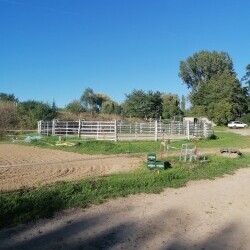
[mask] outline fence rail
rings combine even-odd
[[[196,137],[201,137],[205,138],[209,136],[213,133],[212,124],[204,122],[196,123],[185,121],[187,122],[171,122],[165,123],[157,121],[146,123],[131,123],[119,121],[85,121],[81,120],[77,121],[62,121],[55,120],[51,121],[38,121],[38,133],[42,135],[67,136],[77,136],[83,139],[108,140],[118,141],[127,140],[151,140],[180,139]]]

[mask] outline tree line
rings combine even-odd
[[[184,110],[181,109],[179,98],[177,95],[169,93],[168,94],[164,94],[158,91],[155,92],[151,91],[146,92],[143,90],[134,90],[130,93],[125,95],[125,101],[121,104],[119,104],[111,99],[111,98],[104,94],[96,93],[90,88],[86,88],[80,98],[74,100],[67,105],[66,109],[73,113],[79,114],[82,112],[87,112],[109,114],[116,114],[128,117],[146,118],[160,118],[160,117],[168,119],[175,115],[179,115],[184,114]],[[183,95],[182,102],[185,102],[185,99]],[[185,104],[181,106],[185,108]]]
[[[119,104],[103,93],[95,93],[92,88],[85,88],[81,96],[67,104],[65,108],[61,109],[57,108],[55,102],[50,104],[33,100],[21,102],[12,94],[0,93],[0,130],[7,127],[31,128],[35,128],[38,120],[51,120],[58,117],[58,114],[62,111],[67,111],[76,115],[80,115],[86,113],[93,114],[111,114],[120,115],[124,117],[135,117],[143,119],[155,118],[170,119],[175,116],[205,116],[218,124],[226,124],[231,120],[240,119],[250,123],[250,64],[246,66],[246,73],[240,81],[237,77],[231,57],[225,52],[208,51],[204,50],[194,54],[186,59],[180,62],[179,69],[179,76],[190,91],[188,97],[181,96],[181,99],[177,94],[167,93],[163,93],[160,91],[147,91],[134,89],[131,93],[125,94],[125,99],[123,103]],[[190,103],[190,107],[186,109],[186,98]]]

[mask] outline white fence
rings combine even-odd
[[[200,137],[205,138],[209,136],[213,133],[211,124],[204,122],[197,123],[187,122],[172,122],[166,123],[157,121],[146,123],[133,123],[118,121],[114,120],[114,121],[62,121],[55,120],[51,121],[38,121],[38,133],[42,135],[69,136],[77,136],[83,139],[108,140],[118,141],[125,140],[151,140],[180,139],[195,137]]]

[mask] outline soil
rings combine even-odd
[[[250,136],[250,128],[242,128],[240,129],[227,129],[227,131],[232,132],[246,136]]]
[[[134,156],[128,155],[117,155],[113,156],[97,155],[85,155],[74,153],[48,149],[43,149],[36,147],[25,146],[12,144],[0,144],[0,190],[4,191],[25,188],[35,187],[53,183],[59,181],[72,181],[94,176],[104,175],[116,172],[127,171],[133,170],[140,166],[144,159],[141,155]]]
[[[36,147],[26,146],[14,144],[0,144],[0,191],[8,191],[35,187],[47,185],[61,181],[73,181],[82,179],[88,177],[99,176],[117,172],[125,172],[134,170],[140,166],[146,158],[146,154],[126,155],[86,155],[49,149],[43,149]],[[220,154],[219,149],[213,149],[199,149],[199,155],[216,154]],[[161,155],[164,157],[171,155],[180,155],[179,151],[173,151]],[[249,148],[239,150],[243,153],[246,152],[250,152],[250,148]],[[227,156],[232,157],[233,153]],[[162,156],[158,155],[159,159]]]
[[[152,249],[157,250],[200,249],[234,249],[241,250],[250,249],[250,181],[250,168],[238,170],[234,175],[228,175],[223,178],[212,180],[192,181],[185,187],[177,189],[165,189],[161,194],[142,194],[110,200],[100,205],[93,205],[85,209],[77,208],[63,211],[57,214],[51,219],[45,219],[32,223],[4,229],[0,231],[0,249],[9,250],[13,249],[28,250],[61,249],[65,250],[82,249]],[[20,185],[39,185],[38,181],[46,183],[46,177],[50,181],[64,180],[82,178],[93,175],[105,174],[115,171],[128,171],[135,168],[144,160],[145,156],[89,156],[52,150],[13,145],[0,145],[0,186],[5,188],[12,187],[20,187]],[[211,149],[209,153],[219,153],[218,149]],[[24,165],[18,167],[13,166],[21,163]],[[249,148],[243,150],[249,153]],[[41,163],[42,165],[31,165]]]
[[[108,201],[100,205],[94,205],[86,209],[73,209],[64,211],[58,214],[52,219],[41,220],[30,224],[7,229],[0,231],[0,249],[23,249],[27,250],[61,249],[71,250],[76,249],[150,249],[158,250],[173,249],[207,249],[250,249],[250,215],[249,211],[250,205],[250,169],[240,169],[236,174],[215,180],[207,180],[191,182],[185,187],[177,189],[167,189],[160,194],[140,194]]]

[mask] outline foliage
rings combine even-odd
[[[163,110],[162,117],[165,119],[169,119],[175,116],[183,114],[179,106],[179,100],[178,96],[170,93],[171,94],[165,94],[162,96],[163,102]]]
[[[95,95],[93,89],[89,88],[86,88],[83,93],[81,97],[80,98],[81,103],[82,101],[83,107],[87,110],[94,110],[95,108],[96,102]]]
[[[122,107],[123,107],[122,111],[123,115],[136,117],[143,118],[159,118],[162,114],[162,102],[161,93],[158,91],[154,92],[152,91],[148,91],[147,93],[142,90],[133,90],[132,93],[126,95],[126,99]]]
[[[226,124],[231,120],[239,117],[247,111],[247,97],[246,92],[237,79],[233,67],[232,61],[228,54],[224,52],[218,52],[200,51],[202,52],[196,53],[185,61],[180,61],[180,71],[179,75],[191,90],[190,96],[189,96],[192,106],[190,110],[193,113],[198,113],[207,116],[216,123],[221,124]]]
[[[189,167],[181,165],[176,158],[167,158],[173,167],[157,174],[151,171],[147,170],[145,166],[137,170],[130,173],[123,173],[110,175],[110,176],[88,179],[76,182],[64,182],[55,184],[49,187],[43,187],[31,190],[23,190],[11,193],[0,194],[0,228],[17,224],[27,222],[46,217],[51,217],[56,211],[67,208],[79,206],[85,207],[91,204],[97,204],[102,202],[109,198],[120,197],[143,192],[148,193],[158,193],[167,187],[171,187],[175,188],[184,186],[189,181],[209,178],[213,178],[227,174],[232,174],[236,169],[249,166],[250,156],[247,155],[237,159],[233,159],[218,157],[210,157],[210,162],[204,167],[194,163]]]
[[[76,100],[71,101],[66,107],[66,109],[74,114],[78,114],[77,115],[87,110],[85,109],[84,108],[81,102],[81,101],[74,99]]]
[[[234,74],[233,64],[232,60],[228,54],[224,52],[218,52],[214,51],[212,52],[203,50],[190,57],[188,57],[186,61],[180,61],[180,70],[179,75],[182,79],[185,84],[187,84],[188,88],[192,88],[192,92],[197,92],[200,86],[205,83],[215,75],[219,75],[226,71]]]
[[[18,98],[16,98],[14,94],[10,94],[2,93],[1,91],[0,96],[0,101],[7,101],[14,102],[18,102]]]
[[[120,114],[121,112],[121,108],[119,105],[106,95],[102,93],[94,93],[93,89],[90,88],[86,88],[83,93],[80,99],[81,106],[83,106],[85,111],[90,111],[92,114],[96,112],[98,113],[100,112],[104,114]]]
[[[5,133],[4,130],[14,128],[16,127],[17,117],[17,112],[16,103],[12,101],[4,101],[0,100],[0,135],[2,135]]]
[[[187,116],[203,117],[206,116],[206,107],[202,105],[194,105],[196,106],[192,106],[187,112]]]
[[[239,120],[249,125],[250,125],[250,112],[249,112],[245,114],[239,118]]]
[[[246,73],[241,80],[243,80],[241,81],[247,85],[248,92],[248,95],[250,95],[249,93],[250,91],[250,65],[249,63],[246,67]]]
[[[186,96],[182,95],[181,100],[180,108],[183,114],[185,114],[186,110],[186,102],[185,97]]]
[[[37,124],[37,121],[42,120],[49,120],[49,121],[57,117],[57,111],[55,107],[56,106],[52,107],[51,105],[33,100],[29,100],[24,102],[20,102],[17,107],[18,119],[19,127],[27,129],[28,128],[33,129],[31,128],[36,128]]]
[[[101,112],[105,114],[112,114],[116,113],[119,114],[118,106],[119,106],[118,104],[110,100],[106,100],[108,101],[104,101],[102,104],[101,108]]]

